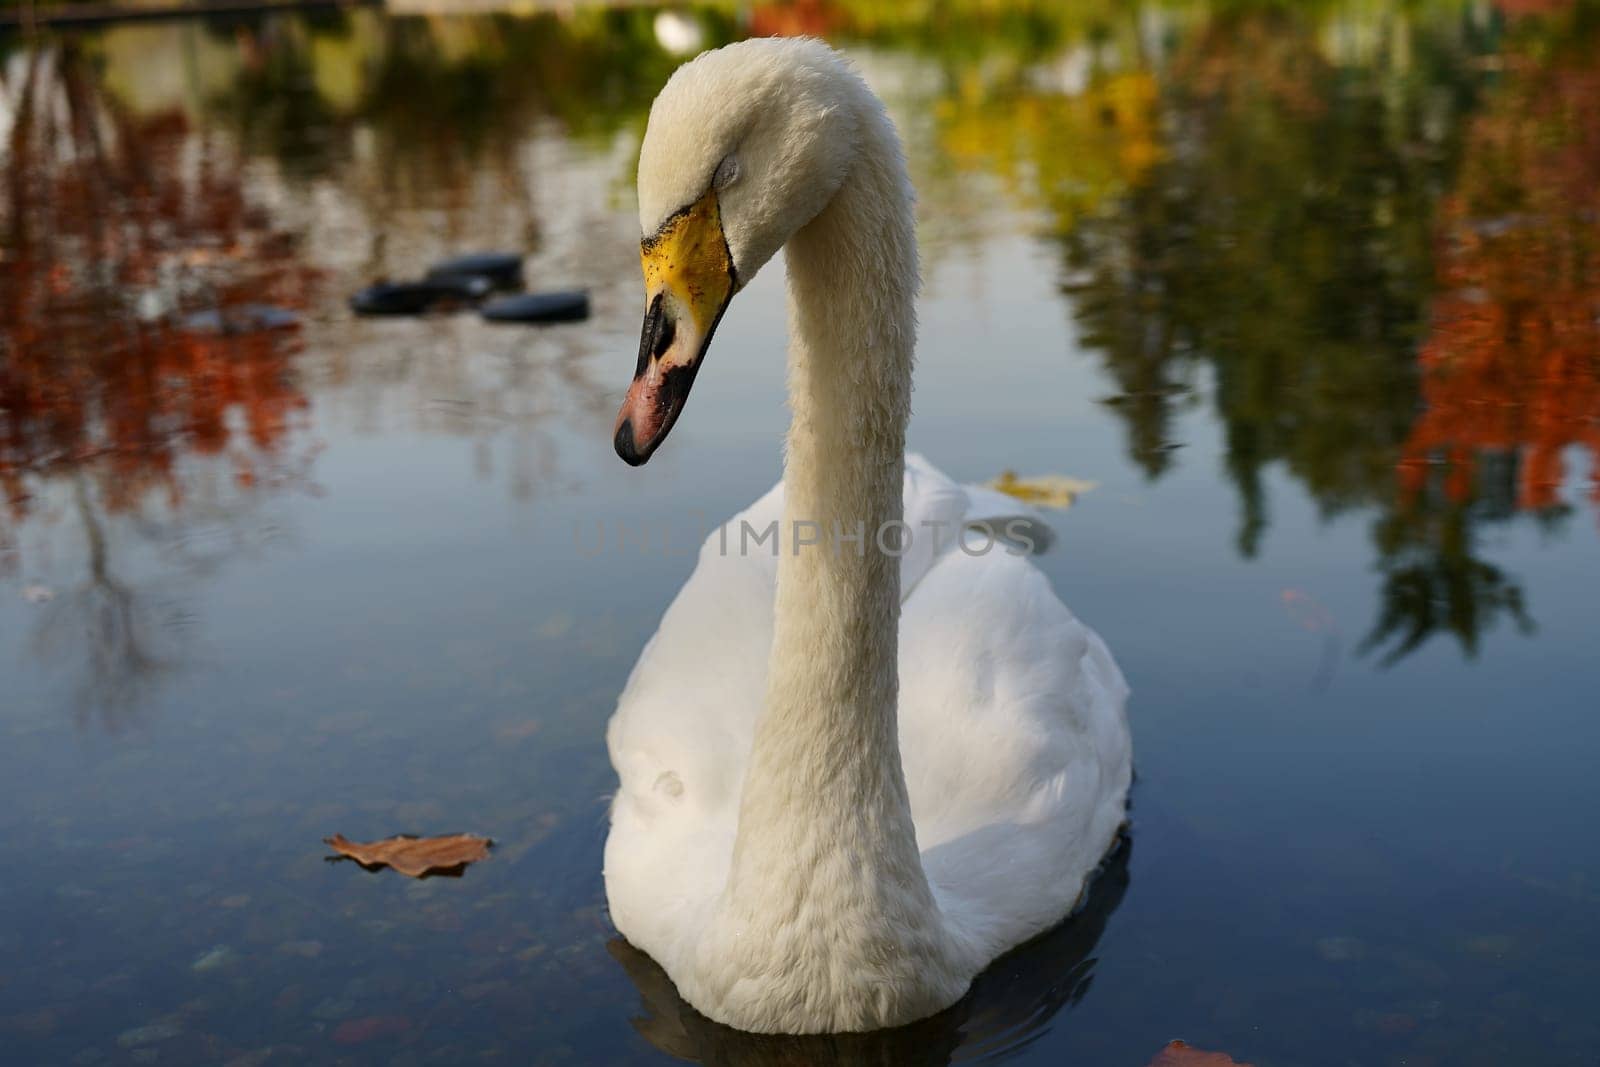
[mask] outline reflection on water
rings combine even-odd
[[[641,71],[661,80],[672,66],[660,49],[641,47],[639,13],[605,14],[577,36],[556,20],[438,25],[380,19],[369,12],[330,21],[275,20],[222,28],[201,24],[139,26],[14,54],[5,70],[6,172],[0,371],[0,565],[13,577],[27,577],[44,550],[57,567],[68,540],[80,542],[88,579],[51,586],[31,645],[42,661],[78,678],[75,713],[118,729],[186,657],[197,627],[185,589],[233,556],[282,537],[279,520],[263,515],[263,499],[290,489],[314,490],[309,388],[321,390],[322,428],[341,410],[369,430],[389,415],[397,387],[422,427],[472,438],[478,473],[495,472],[495,440],[510,437],[507,482],[519,499],[561,479],[549,425],[611,403],[585,364],[587,346],[569,331],[541,338],[433,336],[394,343],[394,329],[258,321],[257,307],[324,315],[350,265],[372,277],[415,270],[431,211],[443,214],[446,243],[486,229],[516,247],[542,243],[527,128],[544,116],[571,115],[574,130],[599,137],[649,102],[641,86],[604,109],[581,104],[607,95],[597,78],[646,58]],[[117,577],[124,541],[155,547],[167,566],[141,582]],[[371,221],[410,210],[410,224],[393,229]],[[345,188],[322,190],[333,169]]]
[[[1415,498],[1431,484],[1430,462],[1442,463],[1441,489],[1457,503],[1494,495],[1477,484],[1496,478],[1478,467],[1486,459],[1503,456],[1514,472],[1510,508],[1538,512],[1560,511],[1564,452],[1580,446],[1589,453],[1592,501],[1600,499],[1600,329],[1600,60],[1600,28],[1593,19],[1571,14],[1516,23],[1497,61],[1506,73],[1466,132],[1465,157],[1437,222],[1436,289],[1428,333],[1419,352],[1425,410],[1413,425],[1405,448],[1404,491]]]
[[[137,117],[107,93],[85,53],[70,44],[33,51],[14,62],[6,88],[10,105],[4,259],[0,261],[0,490],[0,536],[81,542],[85,575],[52,592],[32,644],[40,658],[79,676],[78,711],[116,727],[180,660],[188,622],[181,593],[150,588],[120,574],[116,529],[159,544],[171,563],[169,578],[197,578],[261,536],[254,496],[303,482],[310,454],[290,448],[293,425],[309,403],[295,383],[293,331],[232,326],[237,313],[261,301],[302,309],[313,296],[315,272],[298,260],[294,240],[246,192],[242,159],[175,109]],[[6,558],[13,573],[30,565],[20,546]]]
[[[1059,227],[1077,315],[1119,389],[1107,402],[1127,425],[1129,455],[1154,480],[1176,463],[1175,413],[1208,401],[1224,426],[1226,472],[1239,497],[1238,551],[1255,556],[1269,527],[1266,470],[1281,465],[1311,492],[1325,515],[1374,510],[1373,542],[1383,579],[1380,617],[1363,644],[1393,663],[1436,633],[1451,632],[1469,656],[1503,616],[1526,633],[1531,624],[1516,579],[1476,556],[1477,528],[1529,512],[1545,527],[1559,520],[1562,449],[1595,440],[1600,366],[1600,273],[1594,260],[1597,43],[1592,18],[1571,13],[1491,31],[1466,21],[1377,19],[1360,41],[1362,77],[1351,79],[1350,55],[1328,45],[1327,25],[1298,11],[1245,8],[1214,20],[1175,49],[1160,110],[1170,147],[1114,207],[1082,223],[1069,211]],[[1476,73],[1493,42],[1507,79],[1485,87]]]
[[[1263,473],[1281,465],[1313,495],[1326,516],[1371,510],[1384,607],[1365,644],[1392,661],[1446,630],[1471,654],[1502,615],[1525,631],[1531,623],[1516,579],[1475,554],[1476,528],[1530,513],[1547,526],[1562,519],[1563,451],[1597,442],[1595,210],[1594,31],[1586,9],[1506,22],[1447,9],[1424,21],[1385,11],[1357,27],[1320,14],[1247,6],[1198,22],[1158,8],[1131,19],[1096,10],[934,27],[815,4],[784,17],[927,54],[934,74],[904,89],[933,124],[907,123],[935,249],[982,241],[995,222],[973,183],[1038,216],[1059,239],[1068,293],[1087,342],[1117,387],[1107,402],[1127,426],[1129,457],[1154,480],[1180,461],[1176,415],[1209,402],[1227,432],[1226,467],[1239,501],[1238,550],[1254,556],[1271,521]],[[286,225],[340,233],[340,248],[315,247],[317,266],[371,277],[404,274],[423,252],[485,230],[535,250],[548,240],[535,191],[549,166],[525,132],[553,119],[568,138],[620,145],[605,180],[619,197],[649,94],[674,64],[650,11],[590,9],[569,19],[395,20],[367,12],[224,26],[137,27],[12,57],[8,211],[7,434],[13,439],[2,471],[15,522],[44,453],[58,469],[92,457],[121,512],[161,480],[178,514],[177,459],[228,455],[240,488],[289,479],[276,452],[290,415],[306,403],[293,384],[297,339],[261,332],[207,338],[181,328],[185,311],[260,299],[304,308],[316,270]],[[519,426],[513,483],[524,498],[558,469],[540,424],[564,410],[602,410],[606,396],[569,335],[559,356],[532,360],[513,345],[497,370],[473,353],[423,409],[469,428]],[[317,345],[301,375],[412,383],[417,361],[346,330]],[[256,157],[282,168],[263,180],[284,221],[247,196],[245,166]],[[521,405],[552,371],[572,394],[557,405]],[[722,14],[696,12],[709,45],[738,32]],[[1516,482],[1513,507],[1496,507],[1497,475]],[[33,412],[46,396],[84,411]],[[788,26],[771,12],[753,16],[756,29]],[[229,411],[247,420],[242,434],[223,427]],[[52,391],[33,376],[87,385]]]
[[[1600,476],[1600,13],[1593,3],[946,4],[807,3],[598,8],[525,17],[399,18],[377,11],[135,25],[0,45],[0,655],[0,776],[16,784],[0,838],[38,863],[1,881],[0,1042],[25,1062],[537,1062],[932,1062],[999,1055],[1030,1062],[1144,1063],[1173,1036],[1259,1063],[1580,1062],[1600,1041],[1577,994],[1593,988],[1595,854],[1571,825],[1592,776],[1568,762],[1591,734],[1577,623],[1592,601]],[[748,502],[777,471],[782,297],[775,270],[741,296],[680,445],[640,477],[616,465],[606,431],[637,342],[639,288],[631,173],[649,101],[687,46],[793,31],[821,33],[849,48],[906,133],[927,273],[917,445],[964,479],[1034,467],[1097,480],[1042,565],[1118,650],[1139,694],[1140,858],[1125,851],[1078,918],[990,971],[957,1010],[904,1033],[794,1043],[733,1034],[689,1012],[653,964],[612,939],[599,881],[606,714],[688,560],[574,552],[571,528],[720,518]],[[451,253],[523,250],[532,287],[590,289],[592,321],[540,330],[488,326],[469,313],[377,322],[348,315],[347,293]],[[337,829],[369,836],[475,830],[503,843],[470,879],[408,886],[324,868],[316,841]],[[1274,628],[1322,642],[1311,693]],[[1398,671],[1335,671],[1346,646]]]
[[[683,1001],[661,967],[618,937],[607,946],[638,989],[644,1013],[630,1020],[637,1031],[657,1049],[688,1062],[734,1067],[762,1067],[766,1065],[935,1065],[976,1060],[1003,1059],[1023,1052],[1045,1032],[1061,1012],[1077,1005],[1088,992],[1093,979],[1095,947],[1128,888],[1131,843],[1126,840],[1096,877],[1087,904],[1064,924],[1004,956],[980,976],[965,999],[940,1015],[902,1028],[871,1033],[798,1037],[746,1034],[706,1019]]]
[[[1529,513],[1546,529],[1559,528],[1571,507],[1562,500],[1564,454],[1580,446],[1590,454],[1590,500],[1600,504],[1600,201],[1600,24],[1567,13],[1514,25],[1498,61],[1507,73],[1466,131],[1462,162],[1435,221],[1435,292],[1418,358],[1423,412],[1413,420],[1401,450],[1399,500],[1377,526],[1376,540],[1384,562],[1383,612],[1367,644],[1392,643],[1391,660],[1415,648],[1433,632],[1451,630],[1470,655],[1478,649],[1478,634],[1504,614],[1526,633],[1532,627],[1516,582],[1474,553],[1475,528]]]

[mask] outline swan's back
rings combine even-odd
[[[905,520],[915,534],[945,522],[944,550],[932,552],[931,537],[916,538],[902,562],[899,728],[903,765],[924,866],[950,933],[975,972],[997,955],[1052,926],[1071,911],[1123,822],[1132,761],[1124,679],[1101,639],[1072,615],[1031,560],[999,545],[977,557],[954,547],[953,530],[983,522],[1001,531],[1014,518],[1038,540],[1038,517],[1005,496],[961,487],[916,456],[907,456]],[[606,849],[605,878],[613,919],[621,933],[672,972],[688,960],[728,874],[743,778],[765,692],[767,663],[772,641],[776,562],[766,543],[741,553],[743,523],[759,534],[782,515],[782,484],[733,519],[707,539],[696,567],[637,664],[608,728],[608,747],[621,780]]]

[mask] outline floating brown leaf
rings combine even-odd
[[[402,835],[367,843],[352,842],[340,834],[334,834],[324,842],[341,855],[330,859],[349,858],[368,870],[375,870],[387,866],[405,875],[420,878],[432,875],[459,876],[467,865],[486,858],[492,843],[490,838],[469,834],[457,834],[434,837],[419,837]]]
[[[1239,1063],[1224,1053],[1202,1051],[1194,1048],[1181,1040],[1172,1040],[1151,1062],[1149,1067],[1250,1067],[1249,1064]]]

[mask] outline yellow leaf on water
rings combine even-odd
[[[1062,475],[1042,475],[1023,478],[1017,476],[1015,472],[1007,470],[988,483],[989,487],[1037,507],[1064,509],[1069,508],[1079,495],[1097,487],[1097,483]]]

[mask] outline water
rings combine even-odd
[[[1592,605],[1600,591],[1600,12],[1591,5],[1511,4],[1096,5],[1001,16],[961,3],[915,19],[865,4],[421,20],[364,10],[331,17],[145,24],[0,46],[5,176],[0,244],[0,782],[0,1045],[5,1063],[928,1062],[1001,1056],[1025,1063],[1145,1064],[1172,1037],[1260,1065],[1594,1063],[1600,919]],[[1079,918],[985,976],[969,1003],[908,1033],[802,1043],[749,1039],[698,1020],[608,925],[599,873],[610,774],[601,731],[629,667],[692,562],[689,545],[777,477],[782,408],[782,277],[774,266],[734,302],[674,439],[647,469],[627,470],[611,453],[609,423],[634,361],[640,300],[630,171],[648,102],[677,60],[667,48],[802,28],[848,47],[902,125],[917,185],[926,277],[913,446],[964,481],[1012,469],[1092,479],[1042,563],[1070,605],[1104,633],[1132,682],[1137,771],[1132,839]],[[532,285],[591,289],[593,319],[551,329],[492,328],[467,315],[355,321],[342,302],[359,285],[461,250],[526,248]],[[457,879],[412,880],[325,861],[321,837],[463,830],[493,835],[495,855]],[[187,314],[262,302],[296,310],[298,328],[216,335],[183,328]],[[669,543],[595,552],[594,531],[648,523]]]

